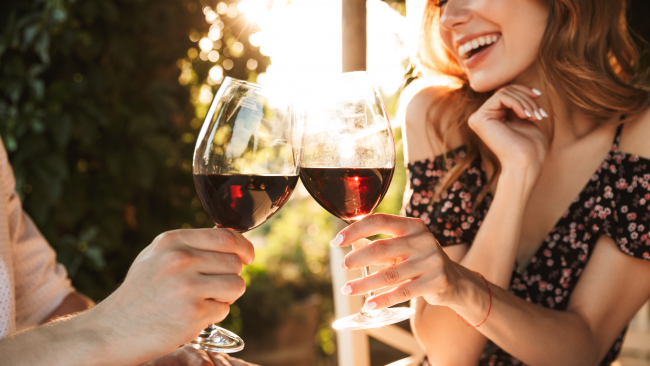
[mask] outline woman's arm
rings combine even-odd
[[[650,295],[650,263],[623,254],[609,237],[602,236],[597,243],[591,258],[574,291],[566,311],[551,310],[525,301],[491,283],[492,307],[486,322],[478,328],[468,328],[490,339],[506,351],[526,363],[534,365],[597,365],[628,322]],[[439,246],[428,245],[426,226],[417,220],[381,215],[374,215],[342,230],[343,246],[364,237],[383,232],[393,234],[397,238],[378,240],[348,254],[345,259],[347,268],[351,270],[373,263],[388,262],[390,258],[399,258],[401,263],[362,279],[350,281],[353,296],[390,285],[401,284],[396,288],[372,299],[378,309],[421,296],[432,308],[449,309],[447,315],[458,314],[471,324],[480,324],[486,317],[489,306],[489,295],[484,281],[470,270],[452,261]],[[477,357],[471,360],[466,356],[465,340],[456,340],[461,342],[446,349],[436,346],[434,354],[428,347],[427,353],[436,365],[476,364]],[[445,317],[439,323],[453,329],[466,327],[461,320]]]
[[[617,337],[650,295],[650,263],[623,254],[609,237],[601,236],[595,248],[591,258],[574,291],[566,311],[551,310],[528,302],[496,286],[492,286],[493,302],[492,311],[487,322],[477,329],[483,334],[509,353],[528,364],[535,365],[596,365],[602,360]],[[450,307],[470,322],[477,324],[484,319],[487,309],[487,290],[474,282],[468,282],[471,288],[468,292],[477,292],[468,297],[481,301],[462,300]]]
[[[525,206],[529,192],[524,191],[524,182],[518,181],[516,174],[511,177],[501,177],[491,206],[471,247],[463,245],[444,248],[446,252],[453,255],[452,259],[469,269],[480,272],[490,281],[505,289],[509,284],[517,252]],[[456,313],[446,307],[429,305],[422,298],[415,301],[416,314],[412,321],[414,332],[427,352],[433,364],[475,365],[485,345],[486,339],[482,334],[458,321]]]
[[[505,129],[502,120],[494,121],[495,110],[503,112],[504,105],[513,106],[512,95],[516,92],[519,99],[528,99],[529,104],[536,106],[533,99],[536,95],[529,90],[526,96],[522,87],[513,87],[498,91],[473,117],[472,127],[481,137],[485,136],[486,140],[499,141],[493,150],[501,154],[502,170],[492,204],[471,246],[464,244],[446,247],[445,251],[452,259],[468,268],[483,273],[487,279],[504,288],[508,286],[517,254],[524,211],[541,166],[539,156],[544,154],[544,149],[534,150],[529,148],[537,145],[530,137],[541,137],[535,128],[527,130]],[[434,364],[475,364],[487,340],[480,333],[459,323],[454,312],[445,307],[427,305],[425,301],[419,299],[414,302],[416,315],[412,320],[413,329]],[[405,148],[411,161],[422,159],[422,154],[441,154],[441,137],[430,137],[422,131],[428,131],[427,115],[431,101],[437,99],[437,94],[445,91],[428,87],[416,94],[410,101],[406,110],[405,123]],[[449,138],[457,145],[461,145],[460,136],[454,135]],[[527,117],[519,104],[520,117]],[[442,116],[438,122],[445,124],[444,113],[440,112]],[[499,118],[505,118],[504,114],[495,116]]]

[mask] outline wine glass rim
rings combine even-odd
[[[260,84],[247,81],[235,78],[228,76],[226,76],[224,80],[224,84],[226,82],[239,84],[258,89],[262,89],[266,87]]]

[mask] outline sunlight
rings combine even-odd
[[[249,42],[255,47],[260,47],[260,53],[270,56],[272,66],[268,68],[266,73],[259,75],[258,82],[269,85],[292,86],[291,88],[302,88],[319,83],[341,72],[342,65],[341,44],[341,2],[329,0],[276,0],[269,9],[266,0],[243,0],[237,7],[249,20],[258,24],[261,30],[249,36]],[[380,0],[369,0],[368,5],[368,69],[386,97],[394,94],[402,81],[408,62],[409,54],[405,37],[407,28],[405,18]]]

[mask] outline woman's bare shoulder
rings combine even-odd
[[[444,114],[446,108],[431,108],[436,107],[434,103],[452,90],[447,87],[432,84],[425,79],[415,81],[405,89],[401,96],[400,103],[403,136],[404,142],[405,161],[411,162],[420,160],[442,154],[445,150],[442,141],[442,136],[437,136],[434,128],[433,123],[440,123],[444,125],[446,121]],[[435,121],[430,120],[432,111],[434,113],[440,113],[442,118],[434,118]],[[451,141],[456,140],[451,135]]]
[[[650,146],[647,142],[650,137],[650,108],[647,108],[644,112],[635,119],[624,124],[619,148],[623,152],[638,155],[645,158],[650,159]]]

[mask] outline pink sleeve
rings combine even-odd
[[[48,315],[59,306],[65,297],[74,290],[63,266],[56,261],[56,254],[39,231],[29,216],[23,211],[21,201],[15,191],[15,178],[4,147],[0,141],[0,182],[5,205],[13,261],[16,316],[16,331],[40,323]]]

